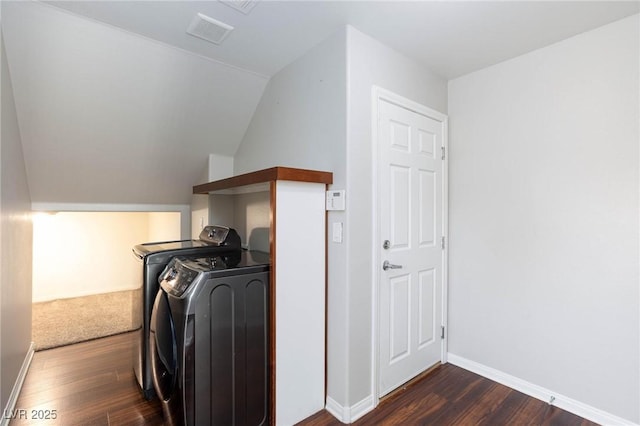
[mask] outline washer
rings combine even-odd
[[[160,275],[160,288],[154,302],[150,327],[150,351],[154,386],[162,404],[165,421],[168,425],[244,425],[255,426],[268,424],[268,316],[269,254],[258,252],[236,251],[205,258],[174,258]]]
[[[149,347],[149,327],[152,306],[158,290],[158,277],[169,262],[175,256],[208,256],[225,251],[241,249],[241,241],[239,235],[234,229],[223,226],[211,225],[205,227],[197,240],[185,240],[147,243],[134,246],[132,250],[135,256],[142,265],[141,281],[138,288],[141,301],[133,305],[133,315],[140,327],[138,331],[139,336],[134,347],[134,372],[141,391],[146,399],[152,399],[155,395],[151,374],[151,368],[150,359],[147,351]]]

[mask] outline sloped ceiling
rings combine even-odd
[[[270,77],[347,23],[410,57],[448,79],[506,60],[638,12],[640,2],[513,1],[488,2],[260,1],[248,16],[216,1],[102,1],[2,2],[2,26],[13,83],[29,182],[34,203],[189,203],[191,186],[199,181],[210,153],[233,156]],[[198,11],[236,27],[222,45],[217,46],[186,34],[185,30]]]
[[[232,156],[241,140],[268,80],[262,76],[169,47],[164,44],[63,12],[49,6],[33,3],[19,2],[3,5],[3,31],[14,89],[32,202],[51,203],[175,204],[189,203],[191,187],[201,176],[211,152]]]

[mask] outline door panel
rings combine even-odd
[[[411,201],[410,197],[411,191],[411,177],[409,168],[390,165],[390,171],[391,189],[390,194],[391,202],[390,206],[391,222],[391,240],[393,243],[393,247],[397,249],[410,247],[410,236],[411,228],[410,207]]]
[[[409,345],[410,327],[411,285],[409,276],[405,275],[390,280],[390,304],[391,310],[389,314],[391,331],[390,334],[391,340],[390,345],[392,349],[391,353],[390,362],[392,364],[409,355],[410,348]]]
[[[418,348],[419,350],[433,342],[436,335],[435,325],[437,322],[435,316],[437,311],[436,302],[436,293],[435,274],[433,269],[419,272],[419,317]]]
[[[427,157],[435,159],[436,148],[437,140],[437,135],[427,130],[422,129],[418,129],[417,131],[419,142],[419,152]]]
[[[390,120],[389,123],[390,136],[389,141],[391,148],[402,152],[408,152],[410,149],[410,126],[406,123],[399,122],[394,120]]]
[[[419,243],[420,247],[435,246],[435,241],[437,221],[436,207],[437,205],[436,195],[437,191],[437,181],[435,172],[427,170],[418,170],[419,180],[419,191],[418,193],[419,199],[418,203],[419,207],[418,218],[420,232]]]
[[[440,152],[443,145],[443,123],[434,119],[386,101],[378,99],[378,172],[379,248],[378,257],[381,262],[387,260],[399,269],[379,270],[379,397],[384,395],[440,361],[442,344],[439,332],[442,322],[443,250],[439,241],[443,235],[443,163]],[[390,240],[389,249],[382,248],[383,240]]]

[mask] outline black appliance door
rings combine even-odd
[[[176,386],[177,378],[177,346],[174,322],[172,316],[167,295],[163,290],[159,290],[156,297],[152,312],[150,332],[150,347],[152,374],[155,389],[160,399],[166,401],[170,399]]]

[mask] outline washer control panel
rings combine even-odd
[[[169,263],[159,277],[159,282],[164,290],[171,294],[179,297],[186,291],[198,275],[198,272],[190,269],[183,265],[179,258],[174,258]]]

